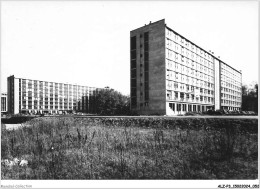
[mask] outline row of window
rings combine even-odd
[[[92,87],[84,86],[68,84],[58,83],[50,82],[46,82],[35,80],[30,80],[22,79],[22,82],[21,81],[21,80],[20,78],[20,83],[22,83],[22,86],[23,85],[27,85],[25,84],[32,86],[32,85],[35,86],[47,86],[51,88],[56,87],[54,88],[59,88],[80,89],[86,90],[88,89],[93,90],[97,89],[98,88]]]
[[[68,93],[66,92],[75,93],[89,93],[87,92],[91,93],[91,92],[93,93],[97,91],[80,90],[72,90],[64,89],[60,90],[56,89],[58,90],[54,90],[51,88],[34,88],[27,86],[29,87],[23,86],[19,89],[22,89],[24,91],[28,91],[26,90],[31,91],[47,91],[54,92],[58,93],[58,92],[60,93],[64,92]]]
[[[212,97],[205,96],[201,95],[197,95],[181,92],[171,91],[167,91],[167,100],[176,100],[190,102],[208,103],[210,103],[212,104],[214,102],[214,98]]]
[[[76,98],[87,97],[87,96],[91,97],[95,97],[96,95],[79,94],[77,95],[61,94],[58,95],[58,94],[41,93],[22,93],[22,96],[25,97],[46,97],[55,98],[53,97],[58,98],[68,98],[68,97],[72,98]]]
[[[225,80],[236,81],[240,83],[241,83],[241,78],[243,77],[238,77],[226,74],[225,72],[221,71],[222,78]]]
[[[227,99],[225,98],[230,99],[232,99],[236,101],[241,101],[241,96],[235,96],[227,94],[221,93],[221,98],[223,99]]]
[[[167,82],[168,89],[173,90],[181,90],[189,92],[194,92],[195,90],[200,93],[202,94],[203,92],[206,96],[206,94],[208,95],[212,95],[214,94],[213,90],[209,90],[204,88],[194,87],[196,86],[191,86],[186,84],[182,84],[174,82],[173,83],[169,82]],[[173,86],[173,88],[172,88],[168,86]]]
[[[7,111],[7,98],[5,97],[1,97],[1,111]]]
[[[78,103],[60,103],[62,102],[59,103],[55,102],[57,103],[49,102],[38,102],[40,103],[36,102],[33,103],[29,101],[22,101],[23,106],[24,105],[28,104],[26,105],[32,105],[32,104],[36,105],[40,104],[38,105],[44,105],[42,104],[49,105],[47,104],[54,105],[59,105],[57,104],[62,105],[73,105],[71,104],[75,105]],[[84,104],[86,104],[85,102]]]
[[[87,87],[81,87],[75,88],[67,87],[63,86],[65,87],[57,87],[49,86],[37,85],[23,84],[20,86],[24,87],[32,89],[32,88],[41,89],[59,90],[68,90],[73,91],[71,90],[76,91],[89,91],[87,90],[94,91],[98,89],[94,88],[90,89]]]
[[[40,98],[26,97],[28,98],[24,97],[22,98],[20,98],[20,100],[27,101],[49,101],[53,102],[54,101],[58,102],[58,101],[62,102],[62,101],[66,102],[70,101],[69,102],[75,101],[73,102],[82,101],[95,100],[95,98],[77,98],[79,99],[72,98],[74,99],[70,98]]]
[[[212,69],[213,69],[213,65],[212,61],[209,60],[187,49],[186,48],[179,45],[173,42],[169,41],[167,45],[166,43],[167,53],[171,57],[175,57],[173,56],[177,54],[183,56],[191,61],[194,61],[199,63]],[[173,55],[171,55],[171,51],[172,52],[176,53]]]
[[[241,91],[241,85],[236,86],[238,85],[234,85],[232,84],[227,82],[221,81],[221,86],[226,87],[227,87],[236,91]]]
[[[197,47],[175,33],[174,32],[167,29],[167,33],[166,44],[168,49],[167,50],[166,56],[171,59],[184,64],[189,67],[196,63],[192,61],[195,60],[200,63],[201,63],[202,68],[196,65],[194,67],[198,70],[200,70],[207,73],[210,69],[205,66],[207,66],[211,68],[213,68],[213,57],[208,53]],[[238,73],[237,71],[222,63],[221,66],[221,80],[224,81],[228,81],[228,83],[223,83],[222,81],[222,86],[230,87],[238,92],[241,91],[241,73]],[[176,70],[177,70],[178,64],[177,66],[175,65],[172,67],[171,63],[168,62],[168,67],[166,68],[172,68]],[[195,74],[190,71],[192,70],[186,71],[184,70],[187,75],[193,74]],[[213,71],[210,73],[213,77],[214,74]],[[203,76],[199,76],[199,78],[205,78]],[[182,69],[178,69],[178,71],[182,71]],[[240,95],[239,93],[236,94]]]
[[[175,74],[169,73],[169,75],[167,75],[166,82],[170,85],[174,84],[172,83],[177,83],[188,84],[192,86],[193,86],[209,89],[213,89],[214,87],[214,85],[212,83],[205,81],[197,79],[184,75],[180,74],[176,74],[175,72]]]
[[[65,101],[65,102],[68,101],[75,101],[84,100],[88,100],[88,98],[49,98],[47,96],[46,98],[42,97],[28,97],[22,96],[24,97],[21,97],[18,99],[28,101],[29,99],[29,101],[33,100],[48,101],[62,101],[60,102]],[[93,100],[91,99],[95,99],[93,98],[89,98],[89,99]]]
[[[190,82],[198,80],[202,82],[214,83],[214,78],[200,72],[199,72],[192,70],[186,70],[186,72],[182,71],[182,72],[177,71],[173,71],[167,70],[166,77],[166,79],[180,81]]]
[[[195,45],[191,43],[187,40],[183,38],[176,33],[172,31],[168,30],[170,29],[165,29],[167,30],[166,33],[166,37],[179,44],[186,47],[187,49],[191,50],[191,51],[201,55],[203,57],[208,59],[209,60],[213,61],[213,57],[207,52]]]
[[[73,100],[75,101],[81,99],[88,99],[88,97],[72,98],[61,97],[55,98],[51,98],[51,97],[49,98],[48,96],[44,97],[38,97],[34,96],[36,97],[30,96],[22,96],[22,99],[27,100],[32,100],[32,99],[36,100],[41,99],[39,100],[44,100],[48,101],[49,100],[54,101],[52,100],[58,101],[58,100],[62,101],[62,100],[66,101],[71,100],[69,101]]]
[[[55,110],[62,109],[60,110],[66,109],[64,110],[69,109],[69,110],[76,109],[78,108],[74,107],[60,106],[35,106],[29,105],[27,106],[22,106],[22,109],[32,109],[30,110],[36,109],[34,110],[43,109],[51,109]],[[77,109],[81,110],[84,108],[79,108]]]
[[[70,103],[74,102],[75,104],[75,102],[84,101],[82,100],[72,100],[74,101],[70,100],[58,100],[60,101],[56,100],[57,101],[52,100],[48,101],[50,100],[44,100],[40,99],[40,100],[26,99],[19,99],[22,100],[25,104],[27,102],[31,103],[32,102],[39,102],[37,101],[42,102],[46,102],[55,103],[59,103],[57,102],[61,103],[66,102],[64,103],[70,102]]]
[[[83,101],[77,102],[72,102],[74,103],[70,102],[71,103],[65,102],[51,102],[35,101],[19,101],[20,105],[21,105],[21,104],[25,106],[26,105],[30,106],[35,105],[33,106],[42,105],[40,106],[45,105],[49,105],[54,106],[52,105],[59,106],[57,105],[62,106],[87,106],[88,104],[92,104],[96,102],[89,103],[91,102],[87,103],[89,102],[81,102]]]
[[[228,81],[228,82],[224,80],[221,79],[221,86],[225,86],[233,89],[239,91],[241,90],[241,83],[237,83]]]
[[[236,96],[241,96],[242,93],[228,88],[222,87],[221,88],[221,92],[224,93],[228,93],[232,94]],[[240,91],[241,91],[241,90],[240,89]]]
[[[229,82],[234,83],[240,84],[241,82],[241,78],[230,77],[226,75],[221,72],[221,79]]]
[[[227,64],[222,63],[221,66],[221,72],[225,75],[229,76],[230,77],[241,78],[242,76],[242,74],[233,69],[226,65]]]
[[[220,105],[228,105],[231,106],[229,105],[234,106],[241,106],[242,103],[240,102],[228,100],[223,100],[222,98],[221,102],[222,104]]]
[[[78,93],[74,94],[70,93],[51,93],[51,92],[49,93],[45,91],[46,92],[40,91],[22,91],[22,95],[25,96],[40,96],[40,97],[44,96],[48,96],[53,97],[53,96],[58,97],[64,97],[62,96],[66,97],[68,96],[76,98],[78,97],[87,96],[96,96],[96,93],[92,94],[94,93]]]
[[[211,62],[210,64],[204,63],[204,65],[202,60],[202,62],[190,59],[186,57],[168,49],[167,48],[166,57],[166,58],[176,62],[184,65],[188,67],[197,69],[198,70],[200,69],[206,71],[204,72],[210,75],[213,75],[213,65]]]
[[[168,59],[166,59],[166,63],[167,69],[168,69],[180,72],[188,72],[195,71],[201,73],[202,73],[207,76],[212,78],[214,77],[214,73],[213,70],[210,69],[204,66],[202,66],[196,63],[192,63],[191,65],[179,63]]]
[[[212,108],[212,106],[195,105],[187,104],[183,104],[175,103],[177,104],[173,103],[169,103],[169,107],[173,110],[171,111],[202,111],[202,112]]]
[[[130,92],[131,98],[131,106],[132,108],[136,107],[137,103],[137,94],[136,87],[137,83],[136,76],[137,72],[136,67],[137,62],[136,59],[137,54],[136,53],[136,49],[137,45],[136,36],[134,36],[130,38],[130,48],[131,54],[130,52],[131,68],[131,75],[130,73],[131,80],[130,84],[131,86],[131,94]]]
[[[22,97],[48,97],[53,98],[51,97],[60,98],[69,98],[67,97],[76,98],[87,97],[87,96],[91,97],[95,97],[95,95],[80,94],[76,95],[62,94],[57,95],[59,94],[57,94],[53,95],[55,94],[43,93],[22,93]]]
[[[147,102],[149,99],[149,34],[150,33],[146,32],[144,34],[144,51],[146,56],[144,58],[144,75],[145,73],[144,81],[144,85],[145,83],[144,88],[145,93],[144,100]],[[142,99],[142,94],[141,97]]]
[[[41,94],[45,93],[56,94],[68,94],[72,95],[83,94],[98,94],[98,91],[93,92],[81,91],[83,92],[79,91],[67,91],[63,90],[65,91],[61,91],[45,90],[40,90],[34,89],[34,90],[23,88],[21,89],[23,90],[20,89],[21,92],[26,93],[34,93],[32,92]]]

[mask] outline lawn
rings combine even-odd
[[[1,179],[122,179],[237,179],[258,179],[258,132],[257,119],[247,119],[179,118],[168,119],[160,118],[75,118],[71,117],[55,118],[34,118],[25,124],[32,126],[10,131],[2,129],[1,148]]]

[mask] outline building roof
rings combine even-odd
[[[24,78],[16,77],[13,75],[12,75],[8,77],[12,77],[12,76],[16,79],[22,79],[35,81],[46,82],[51,83],[64,84],[71,85],[75,85],[83,87],[86,87],[98,89],[102,89],[104,88],[99,88],[95,87],[85,86],[77,84],[65,83],[50,81],[46,81],[40,80],[30,79]]]
[[[224,61],[220,60],[221,59],[215,56],[215,55],[211,53],[199,46],[194,43],[174,30],[167,26],[165,22],[165,19],[160,19],[162,20],[159,20],[155,22],[150,22],[147,26],[146,24],[143,26],[135,29],[130,32],[132,32],[141,28],[146,27],[150,25],[157,24],[159,22],[163,22],[165,23],[165,27],[176,34],[183,38],[187,41],[199,48],[205,52],[209,54],[216,59],[222,63],[228,66],[232,69],[236,71],[241,74],[243,73],[240,71],[239,71],[226,63]]]
[[[165,27],[173,32],[186,40],[192,44],[199,48],[205,52],[209,54],[222,63],[223,63],[231,68],[236,71],[240,73],[241,73],[243,72],[239,71],[236,69],[232,67],[223,61],[221,60],[213,54],[209,52],[201,47],[197,45],[185,37],[175,31],[169,27],[165,24]]]
[[[150,25],[157,24],[155,23],[161,22],[165,22],[165,19],[161,19],[161,20],[155,22],[151,22],[151,20],[149,24],[146,24],[143,26],[130,31],[131,32],[132,32],[141,28],[146,27]]]

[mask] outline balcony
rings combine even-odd
[[[167,100],[175,101],[179,101],[179,98],[175,97],[169,98],[171,97],[167,97]]]

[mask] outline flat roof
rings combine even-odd
[[[173,32],[186,40],[192,44],[199,48],[205,52],[209,54],[222,63],[228,66],[239,73],[242,74],[242,72],[237,70],[237,69],[234,68],[223,61],[221,60],[217,57],[211,53],[199,46],[194,43],[188,39],[172,29],[166,25],[166,22],[165,25],[165,27]],[[146,25],[146,24],[143,26],[130,31],[131,32],[135,31],[136,30],[146,27],[150,25],[155,24],[159,22],[165,22],[165,20],[166,19],[162,19],[160,20],[159,20],[155,22],[150,22],[150,23]]]
[[[173,32],[186,40],[192,44],[196,46],[205,52],[209,54],[222,63],[223,63],[231,68],[236,71],[240,73],[242,72],[240,71],[239,71],[226,63],[225,62],[221,60],[217,57],[201,47],[197,45],[188,39],[172,29],[165,24],[165,27]]]
[[[155,22],[151,22],[151,20],[149,24],[145,24],[145,25],[130,31],[131,32],[133,32],[134,31],[148,26],[151,25],[158,23],[159,22],[163,22],[161,21],[165,22],[165,19],[161,19],[161,20]]]
[[[22,79],[35,81],[46,82],[51,83],[64,84],[71,85],[75,85],[83,87],[86,87],[99,89],[103,89],[104,88],[93,87],[80,85],[76,84],[66,83],[57,82],[51,81],[46,81],[33,79],[29,79],[16,77],[13,75],[12,75],[8,77],[12,77],[12,76],[16,79]]]

